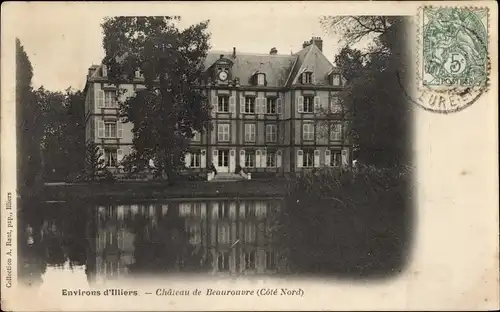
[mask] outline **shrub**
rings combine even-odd
[[[369,166],[362,166],[356,171],[346,168],[325,168],[305,172],[296,178],[290,180],[290,188],[283,207],[273,220],[276,226],[276,235],[280,250],[286,251],[288,265],[295,273],[328,273],[366,275],[389,274],[397,271],[404,263],[405,247],[408,240],[408,222],[412,196],[410,186],[411,168],[377,168]]]

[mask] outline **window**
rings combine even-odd
[[[276,268],[276,264],[275,253],[271,251],[267,251],[266,254],[266,269],[274,269]]]
[[[333,86],[340,86],[341,82],[340,74],[332,74],[331,77],[331,82]]]
[[[342,125],[337,123],[335,124],[330,125],[330,131],[331,140],[341,140],[342,138]]]
[[[266,161],[266,166],[269,167],[276,167],[276,153],[274,152],[267,152]]]
[[[229,141],[229,124],[219,124],[218,127],[218,141]]]
[[[116,91],[105,91],[105,107],[108,108],[115,108],[117,103],[116,98]]]
[[[333,96],[331,100],[331,103],[330,108],[332,113],[340,113],[342,110],[342,108],[339,97],[337,96]]]
[[[256,167],[255,166],[255,151],[248,151],[247,149],[245,159],[245,167],[250,168]]]
[[[302,80],[304,84],[311,84],[312,82],[312,72],[304,72],[302,75]]]
[[[277,138],[277,126],[274,124],[268,124],[270,125],[266,125],[266,142],[276,142]]]
[[[246,97],[245,100],[245,113],[255,113],[255,98],[253,97]]]
[[[105,158],[105,165],[108,167],[116,167],[117,165],[117,149],[115,148],[107,148],[104,150]]]
[[[199,168],[201,163],[201,154],[198,152],[193,152],[192,154],[191,152],[190,167],[195,168]]]
[[[314,152],[311,150],[304,150],[303,159],[303,167],[313,167],[314,163]]]
[[[267,102],[266,111],[267,114],[276,114],[277,112],[276,107],[276,103],[277,99],[275,98],[267,98]]]
[[[228,244],[230,240],[230,228],[228,224],[220,224],[218,227],[218,243],[224,244]]]
[[[229,110],[229,97],[225,95],[223,96],[218,96],[218,112],[228,112]]]
[[[314,138],[314,124],[310,123],[307,123],[303,124],[303,139],[306,140],[313,140]]]
[[[245,124],[245,142],[255,142],[255,137],[256,133],[255,124]]]
[[[331,151],[330,162],[330,166],[335,167],[336,167],[340,166],[341,162],[341,153],[342,152],[333,150]]]
[[[314,97],[312,96],[304,96],[304,100],[303,111],[305,113],[313,113],[314,111]]]
[[[116,138],[117,136],[117,123],[115,122],[105,122],[105,138]]]
[[[217,262],[218,264],[218,271],[228,271],[229,269],[229,256],[228,252],[220,252],[218,256]]]
[[[257,75],[257,84],[260,85],[264,85],[265,83],[265,74],[260,73],[258,74]]]
[[[244,241],[247,243],[251,243],[255,242],[256,236],[256,232],[255,225],[250,223],[249,223],[245,225],[244,230]]]
[[[249,252],[245,252],[244,255],[245,269],[255,269],[256,259],[256,253],[255,251],[251,251]]]
[[[201,134],[199,132],[195,131],[193,131],[193,136],[192,140],[195,141],[200,141],[201,139]]]

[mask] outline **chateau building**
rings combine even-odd
[[[348,165],[351,161],[352,146],[348,136],[348,122],[338,96],[345,82],[339,70],[322,53],[323,40],[314,36],[310,41],[304,42],[300,51],[290,55],[282,55],[273,47],[268,54],[252,54],[240,53],[234,47],[232,52],[209,52],[205,60],[205,89],[212,108],[213,128],[203,133],[196,134],[185,157],[186,167],[194,171],[200,171],[212,164],[221,172],[233,172],[238,164],[248,172],[267,172],[279,174],[295,172],[314,167]],[[108,83],[106,66],[93,65],[89,70],[85,87],[86,97],[86,138],[95,142],[102,148],[106,164],[111,168],[118,166],[120,162],[132,149],[132,123],[122,123],[118,117],[118,100],[123,100],[144,87],[140,71],[136,72],[135,80],[117,86]]]

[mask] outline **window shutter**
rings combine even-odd
[[[184,160],[186,168],[189,168],[190,167],[191,155],[189,152],[187,152],[184,157]]]
[[[304,98],[303,96],[299,96],[297,97],[298,113],[303,113],[304,109]]]
[[[245,150],[241,150],[240,153],[240,165],[243,169],[245,166]]]
[[[276,165],[278,168],[282,166],[282,151],[280,150],[278,150],[276,154]]]
[[[116,150],[116,161],[118,164],[118,165],[122,162],[123,158],[123,150],[120,148]]]
[[[218,112],[218,100],[217,96],[213,96],[212,99],[212,105],[216,112]]]
[[[98,138],[103,138],[104,136],[104,131],[105,125],[103,120],[98,120],[97,122],[97,126],[98,132],[97,130],[98,136]]]
[[[314,112],[317,113],[320,111],[320,98],[319,96],[315,96],[314,99]]]
[[[243,113],[241,114],[245,113],[245,97],[241,96],[240,97],[240,113]]]
[[[260,99],[260,109],[259,113],[261,114],[265,114],[266,113],[266,109],[267,99],[268,98],[262,97]]]
[[[231,96],[229,99],[229,111],[230,113],[234,113],[236,110],[236,100],[235,96]]]
[[[102,75],[103,77],[107,77],[107,67],[106,65],[102,65]]]
[[[283,114],[282,107],[282,99],[280,96],[278,99],[277,97],[276,104],[276,112],[279,114]]]
[[[330,150],[326,149],[328,150],[325,150],[325,166],[330,166],[331,162],[331,154]]]
[[[200,167],[202,168],[206,168],[206,149],[202,149],[201,151],[200,162]]]
[[[218,168],[218,150],[214,149],[213,151],[212,162],[216,168],[217,166]]]
[[[104,96],[105,98],[104,91],[102,90],[97,90],[96,93],[96,100],[97,108],[104,108]]]
[[[118,121],[117,122],[117,137],[119,138],[123,138],[123,126],[122,122]]]
[[[261,154],[260,150],[257,150],[255,154],[256,155],[255,160],[255,166],[256,168],[260,168],[261,166],[261,156],[260,156]]]
[[[314,167],[320,167],[320,151],[318,150],[314,150]]]
[[[262,150],[261,157],[261,167],[266,168],[267,164],[267,152],[266,150]]]
[[[300,168],[303,167],[303,151],[301,150],[297,150],[297,162],[296,167]]]
[[[349,156],[348,151],[347,149],[343,149],[342,152],[342,165],[347,166],[349,165]]]

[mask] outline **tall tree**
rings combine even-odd
[[[75,91],[69,88],[64,92],[52,92],[40,87],[35,93],[37,105],[41,110],[41,115],[40,120],[43,125],[41,147],[43,151],[44,167],[44,180],[63,181],[71,174],[75,175],[82,172],[84,166],[85,150],[84,108],[84,94],[80,91]]]
[[[41,112],[36,102],[31,83],[33,75],[33,69],[28,57],[19,39],[16,39],[16,92],[17,146],[18,176],[18,189],[22,196],[27,195],[35,190],[35,182],[40,181],[41,167],[40,143],[42,131],[42,125],[40,121]]]
[[[166,172],[170,183],[175,181],[177,170],[182,164],[188,141],[194,135],[193,130],[201,132],[209,125],[210,116],[207,98],[199,87],[204,69],[204,62],[209,46],[208,20],[180,31],[176,26],[174,17],[117,17],[106,19],[102,25],[104,32],[103,44],[106,54],[103,64],[107,66],[109,79],[117,85],[127,79],[133,79],[138,69],[143,76],[146,90],[136,94],[120,105],[125,120],[133,123],[134,158],[144,161],[154,158],[156,166]]]
[[[404,95],[406,68],[409,66],[405,41],[406,20],[401,17],[363,16],[344,16],[342,17],[325,17],[320,20],[324,28],[341,36],[345,47],[336,58],[336,63],[343,71],[348,84],[341,96],[343,104],[352,115],[352,137],[358,153],[357,157],[361,162],[387,167],[410,163],[410,140],[412,106]],[[364,51],[349,48],[361,41],[368,42],[369,48]]]

